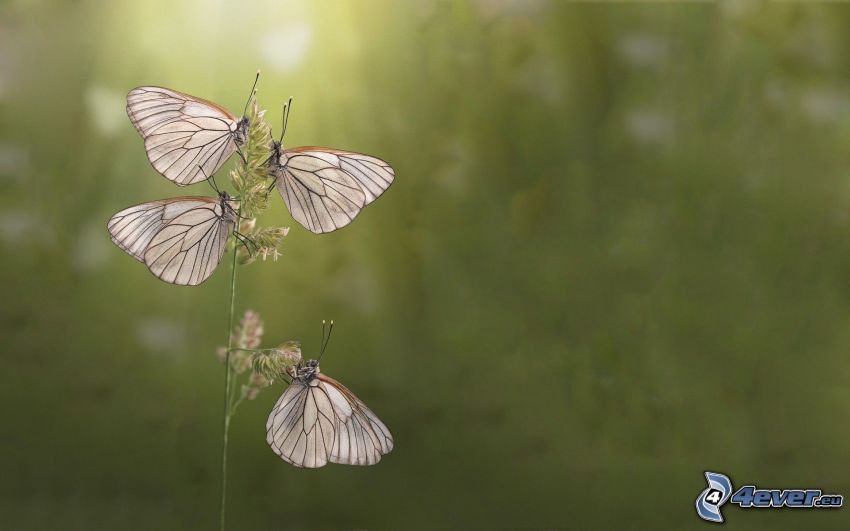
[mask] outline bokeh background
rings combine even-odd
[[[230,433],[230,529],[330,528],[387,529],[475,528],[694,529],[705,527],[693,510],[707,470],[726,472],[739,485],[816,488],[850,495],[850,170],[850,5],[837,3],[571,3],[552,0],[301,2],[152,1],[66,2],[11,0],[0,5],[2,368],[0,372],[0,526],[4,529],[209,529],[217,527],[223,370],[213,352],[227,339],[227,265],[199,288],[164,285],[108,241],[108,216],[133,203],[186,194],[152,170],[123,108],[126,91],[140,84],[159,84],[211,99],[239,113],[258,67],[262,70],[258,97],[277,131],[285,98],[296,98],[286,142],[346,148],[382,156],[396,167],[397,182],[347,229],[316,237],[292,221],[278,197],[262,222],[292,226],[279,262],[255,263],[239,270],[237,308],[258,310],[266,322],[265,347],[293,338],[315,353],[322,318],[338,323],[322,368],[357,392],[393,429],[397,448],[376,467],[297,470],[279,460],[264,443],[264,423],[281,385],[241,407]],[[727,507],[727,529],[849,529],[850,511],[744,510]],[[202,183],[187,193],[208,194]]]

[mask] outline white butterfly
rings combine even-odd
[[[393,449],[393,438],[385,424],[360,400],[347,388],[337,381],[320,373],[318,360],[309,360],[306,364],[300,365],[292,372],[293,380],[277,402],[267,420],[267,441],[273,451],[285,461],[297,467],[314,468],[322,467],[329,462],[353,465],[373,465]]]
[[[394,181],[394,170],[387,162],[372,156],[341,150],[313,146],[284,149],[281,143],[286,130],[290,105],[284,111],[284,125],[280,140],[273,141],[272,154],[269,160],[270,172],[275,180],[275,185],[295,220],[314,233],[318,234],[330,232],[348,225],[364,207],[381,195]]]
[[[131,121],[144,140],[148,158],[155,169],[168,179],[181,186],[193,184],[204,180],[213,175],[246,140],[249,122],[248,116],[238,118],[222,107],[212,102],[170,89],[153,86],[143,86],[131,90],[127,96],[127,112]]]
[[[232,200],[226,192],[221,192],[217,198],[205,197],[179,197],[145,203],[124,209],[110,218],[108,228],[113,242],[126,252],[146,265],[153,274],[165,282],[182,285],[196,285],[205,281],[215,270],[225,250],[228,237],[235,227],[237,216]]]

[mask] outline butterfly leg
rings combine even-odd
[[[235,230],[232,232],[237,239],[245,248],[249,255],[249,256],[253,257],[253,253],[250,248],[249,244],[253,245],[255,250],[259,248],[258,247],[255,242],[246,236]]]
[[[237,210],[232,208],[232,206],[229,206],[229,209],[232,214],[239,219],[244,220],[253,219],[240,214]],[[240,200],[237,198],[233,199],[230,200]]]
[[[271,192],[271,191],[276,185],[278,178],[277,174],[275,174],[271,183],[267,190],[267,194]]]
[[[236,150],[243,162],[243,163],[247,164],[248,162],[246,157],[243,153],[238,145],[236,146]]]
[[[252,255],[250,248],[247,244],[245,239],[244,238],[241,234],[234,230],[233,234],[234,236],[240,244],[244,246],[249,255]]]
[[[200,173],[204,176],[205,180],[213,189],[218,196],[221,193],[214,178],[214,175],[208,176],[205,172],[202,166],[200,164],[197,166]]]

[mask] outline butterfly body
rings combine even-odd
[[[233,135],[233,139],[237,146],[241,146],[245,144],[247,137],[248,129],[250,122],[248,117],[244,116],[238,120],[239,121],[230,125]]]
[[[286,166],[289,157],[288,157],[282,143],[278,141],[272,141],[272,152],[269,161],[270,168],[274,173]]]

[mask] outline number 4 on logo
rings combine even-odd
[[[719,504],[723,497],[723,493],[719,490],[715,489],[711,489],[707,495],[706,494],[705,500],[713,505]]]

